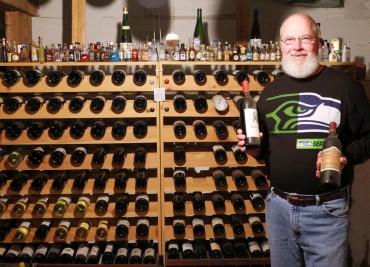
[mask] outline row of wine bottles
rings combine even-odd
[[[60,242],[50,244],[46,243],[16,244],[0,245],[0,260],[4,263],[44,263],[77,264],[155,264],[157,261],[157,243],[151,241],[138,241],[134,244],[123,242],[113,242],[115,241],[93,243],[79,242],[64,243]]]
[[[221,239],[211,239],[207,240],[203,239],[189,240],[171,240],[167,241],[167,258],[170,259],[219,259],[226,258],[224,259],[233,258],[270,258],[270,249],[267,238],[254,238],[250,237],[248,238],[239,238],[232,240],[220,238]]]
[[[22,77],[25,84],[29,86],[34,86],[39,83],[42,79],[44,75],[41,71],[36,69],[28,71],[24,73],[16,69],[8,69],[2,75],[4,84],[7,86],[13,86],[19,82]],[[72,70],[66,77],[68,85],[72,86],[78,86],[83,80],[85,76],[84,71],[80,70]],[[49,72],[46,76],[46,81],[49,86],[57,86],[63,79],[67,75],[62,71],[58,70]],[[91,72],[89,76],[89,81],[91,85],[96,86],[101,85],[105,78],[105,72],[101,70],[96,70]],[[145,84],[147,79],[147,74],[145,70],[136,70],[134,73],[132,78],[135,85],[137,86],[141,86]],[[126,76],[125,71],[121,70],[115,70],[111,75],[111,82],[117,86],[121,85],[125,82]]]

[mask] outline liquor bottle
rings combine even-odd
[[[114,123],[112,127],[112,135],[113,137],[118,139],[119,138],[124,138],[126,134],[127,129],[127,125],[124,121],[120,120],[115,122]]]
[[[81,216],[86,213],[90,203],[90,198],[83,196],[81,196],[78,200],[75,206],[74,210],[74,214],[78,215],[76,216]]]
[[[14,205],[12,211],[13,214],[17,216],[22,216],[27,209],[29,205],[30,199],[27,197],[23,197],[19,199],[18,199],[16,203]]]
[[[115,255],[115,244],[112,240],[110,243],[109,241],[105,247],[104,251],[103,251],[101,259],[103,264],[112,264],[114,263]]]
[[[221,86],[225,86],[228,82],[228,76],[225,71],[220,70],[216,70],[211,74],[213,75],[215,80],[217,84]]]
[[[132,43],[132,35],[130,27],[128,12],[128,11],[127,7],[124,7],[123,10],[122,26],[120,38],[120,42],[124,44],[124,49],[127,49],[128,45]]]
[[[186,161],[186,155],[184,146],[180,145],[176,145],[174,148],[174,161],[177,163],[181,163]]]
[[[223,220],[221,217],[220,217],[217,216],[212,219],[211,223],[213,231],[214,234],[220,236],[218,235],[223,235],[225,232],[225,228]]]
[[[219,144],[215,144],[212,148],[215,159],[218,162],[222,162],[227,161],[227,155],[226,151],[223,146]]]
[[[194,38],[194,45],[196,48],[196,50],[199,49],[199,45],[204,44],[206,44],[205,32],[202,20],[202,9],[198,8],[197,11],[197,19],[193,36]]]
[[[91,227],[91,223],[90,220],[86,219],[82,219],[79,223],[75,233],[75,237],[79,239],[86,239],[89,233]]]
[[[20,225],[16,230],[13,237],[13,240],[17,242],[21,242],[25,240],[27,237],[31,229],[31,222],[29,221],[23,221]]]
[[[75,254],[75,246],[70,243],[65,243],[64,247],[60,254],[60,258],[59,263],[64,264],[71,264],[73,263],[73,259]]]
[[[71,86],[73,87],[77,86],[81,83],[84,78],[85,74],[82,70],[72,70],[68,75],[67,79],[67,83]]]
[[[38,245],[32,259],[31,258],[31,263],[35,263],[35,264],[43,262],[46,256],[46,254],[48,250],[48,245],[42,243]]]
[[[136,138],[142,138],[146,136],[148,131],[148,127],[147,122],[143,120],[138,120],[140,121],[136,121],[133,126],[133,133]]]
[[[252,26],[250,34],[250,40],[252,45],[261,45],[261,34],[259,24],[258,13],[258,9],[254,9],[253,23]]]
[[[245,205],[244,200],[242,195],[238,193],[232,193],[230,198],[233,206],[236,211],[240,211],[245,210],[246,206]]]
[[[247,186],[247,181],[246,177],[243,172],[244,171],[238,170],[240,169],[236,169],[232,171],[231,174],[234,182],[237,187],[243,187]]]
[[[101,169],[95,178],[94,183],[94,188],[100,190],[101,190],[105,189],[107,181],[109,178],[109,171],[107,170],[102,170]]]
[[[236,258],[235,251],[233,244],[228,240],[224,240],[221,245],[221,249],[223,254],[223,256],[225,259],[230,258]]]
[[[59,224],[55,232],[55,233],[54,237],[59,240],[65,240],[70,230],[71,226],[71,222],[66,220],[62,220]]]
[[[33,97],[28,99],[25,106],[27,112],[28,111],[30,113],[34,113],[38,111],[42,106],[45,102],[45,99],[41,96],[35,96]]]
[[[228,108],[228,103],[224,96],[220,95],[221,94],[217,94],[212,97],[212,102],[216,111],[221,112],[226,112]]]
[[[78,120],[71,125],[70,129],[70,133],[71,137],[76,138],[74,139],[81,138],[83,136],[87,127],[87,125],[82,121]]]
[[[186,186],[186,175],[184,170],[175,170],[173,173],[173,178],[175,187],[178,188],[182,188]]]
[[[184,84],[186,79],[185,72],[183,70],[179,69],[175,69],[172,73],[172,78],[174,82],[176,85],[180,85]]]
[[[22,172],[18,172],[13,178],[13,179],[10,184],[11,191],[12,190],[16,192],[19,192],[23,187],[26,183],[29,177],[30,176],[26,173]]]
[[[136,234],[141,237],[148,236],[149,232],[150,224],[149,220],[144,218],[142,218],[137,221],[136,230]]]
[[[223,257],[220,245],[214,240],[216,239],[210,238],[209,242],[210,246],[210,258],[213,259],[221,259]]]
[[[141,195],[137,195],[135,202],[135,210],[138,212],[144,212],[148,211],[149,207],[149,196],[145,194],[139,194]]]
[[[264,231],[264,227],[261,220],[257,215],[249,214],[248,217],[248,222],[252,229],[253,233],[258,234],[263,232]]]
[[[219,139],[223,140],[227,138],[229,135],[228,129],[226,124],[221,120],[217,120],[213,122],[212,125],[214,128],[216,134],[218,138]]]
[[[231,149],[233,153],[235,160],[239,162],[245,161],[247,159],[247,155],[246,152],[241,151],[241,148],[236,144],[232,146]]]
[[[270,80],[270,78],[267,72],[260,70],[255,70],[251,73],[253,74],[255,80],[260,84],[265,84],[269,82]]]
[[[90,77],[89,80],[91,85],[96,86],[97,86],[101,85],[104,80],[105,76],[105,75],[104,71],[100,70],[95,70],[90,73]]]
[[[15,263],[22,249],[22,247],[20,245],[16,244],[12,244],[6,253],[2,261],[4,263]]]
[[[252,179],[257,187],[262,187],[266,185],[267,183],[265,175],[263,174],[261,170],[257,169],[252,169],[254,170],[251,170],[250,174],[252,178]]]
[[[129,264],[141,264],[142,262],[142,247],[138,240],[132,249],[130,255],[129,260]]]
[[[109,224],[108,220],[101,220],[100,222],[99,220],[98,227],[96,229],[96,233],[95,235],[97,239],[102,240],[106,239],[108,235],[109,229]]]
[[[207,259],[207,250],[206,241],[203,239],[196,239],[194,242],[194,258],[199,259]]]
[[[227,187],[227,182],[226,177],[223,171],[221,170],[214,170],[212,173],[212,177],[214,182],[217,188],[218,187]]]
[[[189,240],[183,240],[181,246],[184,260],[185,259],[193,259],[195,257],[193,245]]]
[[[54,179],[52,183],[52,188],[55,190],[63,190],[68,179],[68,175],[67,171],[63,171],[55,175]]]
[[[66,124],[61,121],[54,121],[53,123],[49,125],[48,135],[53,139],[57,139],[61,137],[62,137],[66,128]]]
[[[176,137],[181,138],[185,136],[186,134],[186,126],[185,122],[181,121],[175,121],[173,124],[173,129],[176,136]]]
[[[4,212],[5,212],[8,207],[8,199],[4,197],[1,197],[0,200],[0,218]],[[1,237],[0,239],[1,241]]]
[[[115,264],[128,264],[129,253],[129,249],[126,241],[122,243],[121,243],[118,248],[115,260]]]
[[[69,110],[70,108],[71,112],[75,112],[76,113],[81,111],[83,107],[86,100],[86,98],[85,97],[81,95],[78,95],[74,97],[70,100],[69,106]]]
[[[137,171],[135,178],[135,187],[141,189],[143,189],[147,187],[148,178],[148,173],[147,169],[143,168],[138,168]]]
[[[207,128],[204,122],[205,121],[199,120],[195,120],[193,123],[193,127],[195,135],[199,138],[200,137],[205,137],[207,134]]]
[[[243,81],[248,80],[248,76],[246,72],[244,71],[238,70],[234,70],[236,71],[233,71],[232,75],[233,75],[235,80],[241,85]]]
[[[115,211],[116,215],[120,216],[126,213],[127,212],[127,208],[129,204],[130,199],[128,194],[123,194],[123,195],[117,198],[115,204]]]
[[[48,197],[41,197],[41,198],[37,200],[36,204],[35,204],[33,209],[32,212],[33,215],[39,216],[44,215],[49,205],[49,201],[50,202]]]
[[[101,247],[100,243],[94,243],[91,247],[88,254],[86,261],[87,264],[98,264],[99,262],[100,256],[101,252],[102,254]]]
[[[26,127],[24,123],[19,121],[14,121],[16,122],[11,122],[11,123],[7,125],[6,129],[6,133],[5,134],[8,139],[16,139],[22,135],[23,131]]]
[[[0,225],[0,241],[3,241],[9,233],[11,229],[12,225],[12,222],[9,220],[1,220]],[[0,250],[2,249],[0,246]],[[1,255],[0,258],[1,260]]]
[[[239,238],[235,240],[234,245],[235,253],[237,258],[250,258],[249,250],[246,243],[245,243],[244,239],[241,239]]]
[[[74,260],[74,264],[86,264],[87,257],[89,252],[89,245],[86,243],[80,243],[76,251],[76,254]]]
[[[118,95],[113,98],[112,103],[111,110],[112,108],[113,112],[117,112],[115,113],[121,112],[125,109],[126,105],[126,99],[125,97],[121,95]]]
[[[108,209],[109,201],[109,196],[107,195],[102,195],[97,198],[95,205],[95,212],[98,214],[102,215],[106,213]]]
[[[47,74],[47,76],[46,80],[48,85],[51,86],[57,86],[62,80],[65,75],[65,73],[59,70],[55,70],[57,71],[52,71]]]
[[[94,151],[92,159],[92,163],[96,165],[103,165],[107,154],[107,151],[105,147],[99,147]]]
[[[192,199],[191,197],[192,203],[192,204],[194,211],[203,211],[205,208],[205,201],[204,201],[202,192],[198,191],[196,191],[192,193]]]
[[[122,189],[126,187],[129,176],[128,170],[126,169],[121,169],[117,174],[115,177],[114,187],[118,189]]]
[[[51,220],[49,219],[45,219],[47,220],[43,220],[39,226],[37,228],[35,232],[35,237],[40,240],[44,240],[49,232],[50,232],[51,224]]]
[[[41,191],[44,186],[46,183],[49,177],[49,175],[47,173],[43,172],[39,172],[34,178],[31,183],[31,188],[36,191]]]
[[[25,102],[23,97],[19,96],[12,96],[14,97],[9,97],[5,99],[3,108],[5,112],[12,113],[18,110],[21,106]]]
[[[211,199],[214,209],[220,211],[225,209],[225,199],[223,195],[219,192],[213,192],[212,195]]]
[[[65,158],[67,153],[65,149],[61,147],[59,147],[57,148],[51,152],[49,160],[50,165],[55,167],[60,166],[61,166]]]
[[[135,149],[134,156],[134,163],[138,164],[142,164],[145,163],[147,155],[146,149],[145,148],[140,146]]]
[[[193,74],[194,80],[196,84],[202,86],[200,85],[204,85],[207,81],[207,77],[206,73],[202,70],[195,70]]]
[[[39,166],[43,160],[46,154],[45,150],[41,147],[36,147],[29,153],[27,159],[28,163],[32,165],[33,166]]]
[[[133,77],[133,81],[135,85],[140,86],[144,85],[145,84],[147,79],[147,75],[145,71],[143,70],[138,70],[134,72]]]
[[[259,128],[258,121],[258,115],[256,106],[256,102],[251,97],[249,91],[249,83],[245,80],[242,85],[244,97],[241,103],[240,108],[240,114],[243,132],[246,136],[245,143],[246,148],[256,148],[260,146]]]
[[[4,83],[8,86],[12,86],[16,84],[23,75],[23,73],[17,70],[13,69],[8,69],[10,70],[6,70],[3,75],[3,79]]]
[[[185,195],[187,195],[183,192],[174,192],[173,195],[172,203],[174,212],[183,212],[185,209]]]
[[[71,157],[71,161],[72,165],[77,166],[81,165],[84,161],[86,157],[87,152],[86,148],[82,147],[76,147],[72,153]]]
[[[50,99],[49,100],[47,104],[47,108],[50,113],[55,113],[59,111],[62,107],[65,102],[65,98],[64,97],[60,95],[55,95],[57,96],[54,96]]]
[[[40,138],[43,133],[43,131],[47,128],[44,122],[39,121],[35,121],[30,124],[27,130],[27,136],[31,139],[36,139]]]
[[[253,258],[263,258],[263,253],[257,241],[253,238],[248,238],[247,243],[250,253],[252,257]]]
[[[25,83],[30,86],[33,86],[37,84],[42,78],[44,76],[42,72],[41,71],[36,69],[37,70],[30,70],[26,72],[25,71],[24,77]]]
[[[168,259],[179,259],[179,246],[176,240],[170,240],[169,242],[168,240],[167,249]]]
[[[321,167],[320,176],[320,185],[323,190],[327,192],[338,190],[341,186],[341,166],[340,159],[342,155],[341,151],[342,147],[341,141],[338,139],[336,130],[337,126],[335,122],[330,122],[329,127],[329,135],[325,140],[323,144]]]
[[[146,109],[147,105],[147,100],[145,96],[143,95],[139,95],[135,97],[133,105],[135,110],[135,111],[140,112],[144,111]]]
[[[256,192],[251,192],[249,196],[250,201],[254,209],[258,211],[263,210],[265,207],[265,203],[263,198],[260,193]]]
[[[127,237],[129,232],[130,226],[130,222],[126,219],[122,219],[117,222],[116,231],[116,235],[119,237],[124,238],[122,237]]]
[[[126,148],[124,147],[116,147],[114,151],[112,161],[112,163],[117,165],[121,165],[123,164],[127,154]]]
[[[106,100],[104,96],[98,95],[99,96],[95,96],[91,101],[90,106],[90,110],[95,113],[100,112],[104,109],[104,107]]]
[[[117,86],[119,86],[123,84],[125,80],[126,76],[126,73],[122,70],[117,70],[113,72],[111,76],[112,83]]]
[[[53,214],[57,215],[55,216],[60,216],[64,215],[64,214],[68,208],[69,205],[71,201],[71,198],[68,196],[61,196],[57,201],[53,209]]]
[[[184,96],[180,94],[176,94],[173,99],[173,101],[174,109],[178,112],[184,112],[187,108],[187,104],[186,100]]]

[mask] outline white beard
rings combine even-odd
[[[283,56],[282,61],[282,65],[284,72],[294,78],[300,79],[309,77],[309,76],[313,75],[318,68],[319,66],[319,60],[318,55],[315,54],[311,52],[301,51],[303,52],[296,52],[295,54],[303,53],[308,55],[305,61],[301,63],[302,62],[297,62],[296,63],[294,59],[291,59],[290,54]]]

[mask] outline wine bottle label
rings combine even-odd
[[[155,249],[153,248],[147,248],[146,250],[145,248],[144,254],[144,258],[147,257],[151,257],[149,256],[154,257],[155,257]]]
[[[36,254],[46,255],[48,248],[48,246],[44,244],[40,244],[36,250],[35,253]]]
[[[262,241],[260,245],[262,249],[263,252],[265,252],[269,250],[270,250],[270,248],[269,244],[267,240],[263,240],[265,241]]]
[[[170,243],[168,246],[168,250],[173,249],[179,250],[179,247],[177,243]]]
[[[99,196],[96,202],[98,203],[99,201],[104,202],[109,202],[109,196]]]
[[[142,250],[139,248],[133,248],[131,252],[131,257],[134,256],[136,256],[140,258],[142,257]]]
[[[74,249],[70,247],[67,247],[63,249],[61,253],[61,255],[65,254],[69,255],[73,257],[74,253]]]
[[[65,100],[63,96],[57,96],[59,95],[55,96],[52,98],[57,99],[59,99],[63,104],[65,101]]]
[[[185,220],[181,219],[174,219],[173,221],[173,225],[180,224],[185,225]]]
[[[143,224],[149,227],[150,225],[150,224],[149,220],[145,219],[140,219],[137,221],[137,225]]]
[[[130,30],[130,26],[127,26],[123,25],[122,28],[124,30]]]
[[[22,198],[18,200],[18,203],[21,205],[28,205],[29,201],[29,199],[27,198]]]
[[[261,221],[259,217],[257,216],[250,216],[248,219],[249,224],[251,225],[255,223],[261,223]]]
[[[32,256],[33,255],[35,251],[33,247],[30,245],[26,245],[21,252],[21,254],[26,254],[30,256],[31,258]]]
[[[322,160],[321,167],[321,172],[329,170],[332,170],[341,173],[341,166],[340,159],[342,155],[341,151],[336,147],[334,146],[328,148],[323,150]]]
[[[143,200],[145,200],[149,202],[149,196],[147,195],[139,195],[136,197],[136,201]]]
[[[42,221],[41,225],[44,225],[48,227],[51,225],[51,221],[47,220],[43,220],[45,221]]]
[[[3,203],[3,205],[6,205],[8,201],[8,199],[6,198],[0,198],[0,203]]]
[[[112,243],[108,243],[105,248],[104,252],[111,253],[109,252],[113,252],[114,248],[114,245]]]
[[[71,198],[66,196],[62,196],[64,197],[60,197],[59,200],[61,201],[65,201],[67,205],[69,205],[71,201]]]
[[[55,152],[59,152],[63,154],[65,157],[67,153],[65,149],[61,147],[58,148],[53,151]]]
[[[251,252],[255,251],[259,251],[260,249],[260,248],[257,242],[253,241],[250,241],[248,244],[248,246]]]
[[[85,257],[88,255],[89,249],[88,245],[86,244],[80,244],[76,253],[76,257],[78,255]]]
[[[214,153],[218,150],[224,150],[223,146],[221,145],[214,145],[212,148]]]
[[[87,204],[84,204],[84,206],[88,205],[90,203],[90,199],[87,197],[80,197],[77,204],[80,202],[83,202],[81,203],[85,202]]]
[[[67,221],[63,220],[65,221],[61,221],[58,227],[58,228],[61,227],[66,227],[64,228],[69,229],[71,225],[71,222]]]
[[[41,198],[36,202],[39,203],[48,203],[49,202],[49,198],[47,197],[43,197]]]
[[[193,228],[198,225],[204,226],[204,221],[203,220],[199,218],[195,218],[194,220],[193,218],[192,225]]]
[[[22,222],[19,228],[23,227],[27,229],[30,228],[31,224],[31,222],[25,221],[26,222]]]
[[[246,130],[246,133],[248,137],[254,137],[259,138],[259,126],[258,122],[257,109],[247,108],[245,109],[244,110],[244,114]]]
[[[93,245],[89,253],[89,256],[96,256],[98,255],[100,250],[99,246],[95,245]]]
[[[17,257],[20,253],[21,251],[21,247],[18,245],[12,245],[8,251],[7,254],[13,254]]]
[[[36,149],[35,147],[33,151],[40,151],[41,153],[45,153],[44,149],[41,147],[36,147]]]
[[[211,251],[216,250],[221,250],[220,245],[216,242],[211,242],[210,245]]]
[[[87,152],[86,148],[82,147],[77,147],[74,152],[76,151],[80,151],[84,153],[85,155]]]
[[[190,242],[186,242],[182,244],[182,251],[190,250],[193,251],[193,246]]]
[[[218,217],[214,218],[213,218],[211,222],[212,227],[215,227],[217,225],[224,225],[222,218],[216,218]]]
[[[121,225],[126,226],[128,229],[130,226],[130,222],[129,221],[124,219],[125,220],[119,220],[117,224],[117,227]]]
[[[119,256],[123,256],[127,257],[128,253],[128,249],[125,247],[121,247],[123,248],[119,248],[117,252],[117,257]]]
[[[85,221],[81,221],[83,222],[80,222],[78,228],[80,228],[82,230],[86,230],[90,229],[90,223]]]
[[[252,201],[256,199],[261,198],[262,198],[261,194],[259,193],[252,192],[250,195],[251,202]]]
[[[232,146],[231,149],[233,152],[234,153],[240,150],[240,147],[236,144]]]
[[[221,112],[225,111],[228,107],[228,104],[226,99],[221,95],[216,95],[212,97],[212,101],[214,106],[216,110]]]

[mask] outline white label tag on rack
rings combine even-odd
[[[165,88],[154,88],[154,101],[165,101]]]

